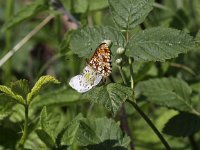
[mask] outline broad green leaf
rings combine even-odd
[[[41,129],[37,129],[36,132],[39,137],[49,148],[53,148],[55,144],[53,139],[52,138],[48,133]]]
[[[188,113],[181,113],[171,118],[166,124],[163,130],[163,132],[169,135],[180,137],[181,136],[183,137],[192,135],[199,131],[200,129],[200,117],[194,114]]]
[[[35,96],[40,92],[41,88],[45,86],[46,84],[51,83],[58,84],[59,82],[58,80],[51,76],[47,75],[45,76],[43,76],[39,78],[39,79],[31,90],[31,91],[32,92],[28,93],[27,98],[28,103],[30,103]]]
[[[111,52],[114,57],[116,54],[116,49],[119,47],[124,47],[125,41],[124,43],[124,38],[120,31],[117,30],[109,27],[86,27],[76,31],[72,36],[70,44],[70,47],[74,53],[78,55],[80,57],[90,58],[93,54],[96,49],[100,44],[103,40],[110,40],[112,41]]]
[[[11,87],[12,91],[13,91],[18,94],[21,95],[25,100],[27,95],[30,91],[29,84],[27,80],[23,79],[24,80],[19,80],[15,82],[11,83]]]
[[[81,94],[80,94],[74,90],[70,88],[71,89],[64,87],[57,89],[53,91],[47,92],[46,92],[43,94],[39,95],[36,97],[34,99],[33,103],[31,103],[31,107],[36,108],[38,108],[46,106],[65,106],[71,104],[76,103],[80,101],[80,98]]]
[[[187,83],[179,79],[173,78],[161,78],[157,79],[153,79],[141,82],[137,84],[136,90],[140,91],[143,95],[145,95],[150,102],[166,107],[181,111],[189,111],[192,109],[190,97],[192,91],[190,87],[189,87]]]
[[[108,1],[106,0],[88,0],[89,6],[89,10],[92,11],[102,9],[108,7]]]
[[[68,126],[66,126],[64,134],[63,133],[62,143],[64,143],[68,145],[72,145],[75,141],[76,139],[76,135],[77,135],[79,131],[78,132],[79,126],[80,122],[79,124],[80,119],[81,119],[83,118],[81,114],[80,114],[76,116],[71,122],[66,125]]]
[[[110,9],[111,9],[112,16],[115,22],[120,28],[128,30],[132,29],[144,21],[146,17],[153,8],[153,4],[154,0],[109,0]]]
[[[112,83],[108,84],[108,85],[95,88],[86,93],[84,96],[93,102],[100,104],[101,104],[115,115],[121,106],[124,101],[133,94],[133,90],[120,84],[114,83]]]
[[[48,0],[35,0],[32,4],[25,6],[20,10],[12,17],[9,20],[4,26],[3,30],[11,28],[14,26],[15,26],[24,21],[34,16],[35,16],[41,12],[48,9],[49,8],[48,4]]]
[[[127,46],[126,55],[129,56],[133,57],[135,61],[164,61],[167,59],[173,58],[177,57],[179,53],[185,53],[195,46],[195,41],[194,43],[193,37],[181,31],[174,29],[167,28],[155,27],[156,28],[147,29],[143,31],[136,33],[131,38]]]
[[[117,123],[113,120],[105,118],[101,118],[93,119],[95,118],[91,118],[89,119],[80,119],[77,123],[75,130],[76,132],[73,136],[74,143],[76,143],[80,146],[87,146],[88,149],[97,149],[101,147],[101,149],[106,149],[123,148],[127,148],[128,144],[129,144],[130,140],[127,136],[128,135],[123,135],[119,126],[119,123]],[[64,140],[67,141],[69,141],[68,140],[69,134],[65,134],[64,136]],[[74,126],[74,124],[70,124],[73,126]],[[65,132],[68,133],[70,132]]]
[[[11,89],[5,86],[1,85],[0,86],[0,92],[2,93],[9,98],[10,98],[16,102],[22,104],[26,103],[25,102],[25,101],[22,96],[19,95],[14,93]]]
[[[88,0],[73,0],[73,8],[76,14],[77,13],[85,13],[87,11],[88,7]]]

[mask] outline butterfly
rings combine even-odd
[[[71,78],[69,85],[74,89],[80,93],[83,93],[88,91],[94,87],[95,86],[99,84],[102,79],[107,77],[111,74],[112,70],[111,65],[111,52],[109,48],[110,44],[111,46],[111,41],[109,40],[104,40],[97,48],[94,53],[93,55],[86,64],[86,67],[84,68],[82,73]]]

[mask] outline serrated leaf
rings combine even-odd
[[[102,9],[108,7],[108,1],[106,0],[99,0],[101,1],[97,0],[88,0],[89,6],[89,10],[92,11]]]
[[[144,21],[146,17],[153,8],[153,4],[154,0],[109,0],[110,9],[112,14],[112,16],[115,22],[120,28],[128,30],[132,29]]]
[[[27,95],[30,91],[30,89],[28,81],[24,79],[20,80],[16,80],[18,81],[11,83],[11,87],[12,91],[13,91],[18,94],[21,95],[25,100]]]
[[[90,119],[78,119],[80,120],[76,123],[78,124],[76,127],[76,134],[72,135],[74,136],[73,139],[74,139],[73,143],[77,143],[80,146],[87,146],[88,149],[95,149],[101,147],[101,149],[109,149],[123,147],[123,148],[127,148],[128,144],[129,144],[130,140],[126,135],[124,137],[119,126],[119,123],[116,123],[114,120],[105,118],[98,118],[96,119],[92,118]],[[64,141],[66,142],[68,138],[65,138],[69,136],[70,135],[66,134],[64,136]],[[71,124],[72,126],[75,124]]]
[[[131,88],[123,86],[123,85],[115,83],[111,83],[107,85],[95,88],[86,93],[84,96],[93,102],[100,104],[101,104],[115,115],[121,106],[124,101],[133,94],[133,92]]]
[[[43,94],[39,95],[36,97],[34,99],[33,103],[31,103],[31,107],[34,108],[38,108],[46,106],[65,106],[67,105],[76,103],[80,101],[80,98],[81,94],[70,88],[63,87],[58,89],[57,89],[53,91],[48,91]]]
[[[32,17],[37,15],[39,13],[43,11],[48,9],[49,5],[48,7],[48,0],[35,0],[32,4],[25,6],[20,10],[12,17],[8,20],[8,22],[4,25],[3,30],[8,29]]]
[[[50,135],[48,133],[41,129],[37,129],[36,132],[39,137],[49,148],[53,148],[55,143],[54,142],[54,141]]]
[[[141,82],[136,86],[136,90],[140,91],[142,94],[146,96],[149,101],[158,105],[170,108],[181,111],[189,111],[192,109],[190,97],[192,91],[190,87],[189,87],[187,83],[179,79],[173,78],[160,78],[158,79],[153,79]]]
[[[47,75],[45,76],[43,76],[39,78],[39,79],[31,90],[31,91],[32,92],[28,93],[27,98],[28,103],[30,103],[35,96],[40,92],[41,88],[45,86],[46,84],[51,83],[58,84],[59,82],[58,80],[51,76]]]
[[[177,57],[179,53],[185,53],[193,48],[195,45],[193,38],[189,35],[181,31],[174,29],[167,28],[155,27],[156,28],[147,29],[141,32],[139,32],[133,35],[129,42],[127,46],[126,55],[129,56],[133,57],[135,61],[164,61],[167,59],[173,58]]]
[[[25,101],[22,96],[19,95],[14,93],[11,89],[5,86],[1,85],[0,86],[0,92],[1,92],[6,96],[10,98],[16,102],[22,104],[26,103],[25,102]]]
[[[169,135],[180,137],[181,136],[183,137],[192,135],[199,131],[200,129],[200,117],[194,114],[188,113],[181,113],[171,118],[166,124],[163,130],[163,132]]]
[[[120,31],[117,30],[109,27],[86,27],[76,31],[72,37],[70,43],[70,47],[74,53],[78,55],[80,57],[90,58],[96,49],[103,40],[111,40],[112,42],[111,52],[114,57],[116,54],[116,49],[120,47],[124,47],[125,41],[123,36]]]

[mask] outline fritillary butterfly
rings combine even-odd
[[[95,86],[99,84],[102,79],[103,78],[108,77],[111,73],[111,56],[109,47],[111,43],[111,41],[109,40],[104,40],[97,48],[84,69],[83,68],[83,73],[78,75],[74,77],[70,80],[69,85],[76,90],[81,93],[87,92],[88,91]]]

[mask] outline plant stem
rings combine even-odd
[[[132,67],[133,62],[132,58],[129,57],[129,66],[131,78],[131,88],[134,89],[134,85],[133,72],[133,65]]]
[[[144,113],[134,101],[128,100],[127,100],[136,110],[143,118],[146,122],[151,128],[158,137],[163,144],[165,146],[166,150],[171,150],[170,146],[169,145],[162,135],[159,131],[151,121],[148,116]]]
[[[37,26],[29,33],[18,43],[0,60],[0,67],[16,52],[30,39],[45,25],[55,16],[50,15],[47,17]]]
[[[17,147],[18,150],[23,150],[24,149],[24,145],[27,138],[28,132],[28,117],[29,107],[27,104],[23,106],[25,106],[25,117],[24,128],[22,136]]]
[[[125,85],[127,85],[126,79],[121,66],[118,66],[122,79]]]

